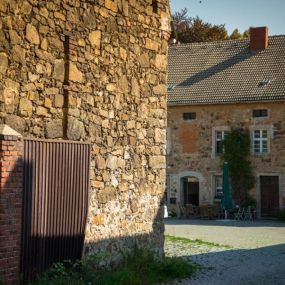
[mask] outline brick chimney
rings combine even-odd
[[[250,28],[250,49],[252,52],[256,52],[261,51],[267,48],[268,46],[268,28],[266,27],[258,27],[254,28]]]

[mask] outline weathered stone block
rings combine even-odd
[[[100,48],[101,40],[101,31],[97,30],[98,31],[92,31],[89,35],[89,40],[92,46],[92,47],[99,48]]]
[[[83,83],[85,81],[84,78],[83,74],[77,67],[74,63],[70,63],[69,72],[69,79],[72,81]]]
[[[64,81],[65,69],[64,60],[60,59],[59,60],[55,60],[54,68],[53,77],[54,78],[60,81]]]
[[[157,51],[158,51],[159,47],[159,43],[151,39],[147,38],[146,40],[146,44],[145,47],[150,50]]]
[[[19,106],[20,112],[21,115],[30,117],[32,115],[33,105],[32,107],[32,102],[26,98],[22,98],[21,97]]]
[[[46,136],[48,139],[52,139],[61,138],[63,137],[63,121],[59,119],[58,119],[50,121],[46,125]]]
[[[23,134],[25,130],[26,124],[24,119],[18,116],[14,115],[10,115],[5,118],[5,123],[13,129],[20,133],[21,134]]]
[[[143,53],[145,54],[140,55],[137,60],[138,60],[138,61],[142,68],[148,68],[150,67],[150,63],[149,56],[147,53]]]
[[[100,190],[96,196],[97,199],[99,203],[104,204],[113,200],[116,198],[116,189],[109,187],[107,187],[102,190]]]
[[[153,93],[156,95],[162,95],[166,94],[167,90],[166,92],[166,85],[162,84],[158,85],[153,88]]]
[[[163,129],[155,128],[155,142],[158,143],[165,143],[166,139],[166,133],[165,129]]]
[[[158,54],[157,56],[156,54],[155,65],[157,69],[162,71],[166,71],[167,63],[167,59],[166,55],[162,55]]]
[[[149,159],[149,165],[151,168],[158,169],[162,169],[166,168],[166,161],[165,156],[151,156]]]
[[[67,135],[68,139],[73,140],[78,140],[85,137],[85,131],[84,124],[80,121],[77,119],[72,117],[68,117],[68,122]]]
[[[8,67],[8,58],[6,53],[0,53],[0,74],[5,74]]]
[[[128,93],[129,90],[128,85],[129,84],[128,80],[126,76],[123,76],[119,79],[118,84],[118,90],[119,90],[124,93]]]
[[[112,11],[116,13],[118,10],[118,5],[117,0],[105,0],[105,6],[106,8],[111,10]]]
[[[64,103],[64,96],[60,94],[56,94],[54,98],[54,105],[56,108],[60,108],[63,107]]]
[[[26,37],[29,42],[33,44],[38,45],[40,44],[40,40],[38,32],[36,28],[36,27],[31,24],[27,24],[26,29]]]
[[[47,109],[44,107],[40,106],[36,108],[36,114],[39,116],[47,117],[50,116]]]
[[[12,57],[13,61],[19,62],[23,64],[25,64],[25,56],[26,52],[21,46],[17,45],[15,45],[14,47],[13,45],[12,52]]]

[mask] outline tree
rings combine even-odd
[[[250,36],[250,29],[246,29],[248,30],[245,30],[242,36],[244,38],[249,38]]]
[[[238,29],[235,29],[230,36],[230,39],[233,40],[242,38],[242,36]]]
[[[172,34],[171,38],[175,38],[177,40],[182,43],[202,42],[211,41],[220,41],[229,39],[228,33],[224,25],[213,25],[207,22],[205,22],[200,18],[198,16],[194,18],[189,16],[187,8],[183,8],[180,12],[175,12],[173,16],[172,27]],[[237,28],[230,37],[232,39],[239,39],[244,37],[239,32]]]
[[[240,129],[233,129],[227,134],[223,143],[224,145],[224,160],[228,162],[231,181],[232,191],[235,202],[242,206],[246,206],[254,204],[253,200],[249,194],[250,189],[254,186],[254,178],[251,165],[249,158],[250,154],[250,136],[248,132],[244,130]]]

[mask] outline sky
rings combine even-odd
[[[212,24],[225,24],[229,34],[237,27],[241,33],[250,27],[268,26],[270,35],[274,35],[285,34],[285,0],[170,0],[172,13],[179,11],[183,8],[186,7],[190,16],[198,16],[203,19],[203,20]]]

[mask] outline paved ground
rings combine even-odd
[[[182,256],[205,267],[201,270],[190,280],[186,280],[175,283],[182,285],[285,285],[285,223],[272,222],[268,221],[264,222],[238,222],[178,220],[166,220],[166,234],[181,237],[185,237],[191,239],[199,239],[210,242],[231,246],[231,248],[220,246],[213,246],[197,243],[186,244],[179,242],[166,242],[165,250],[167,255],[176,256]]]

